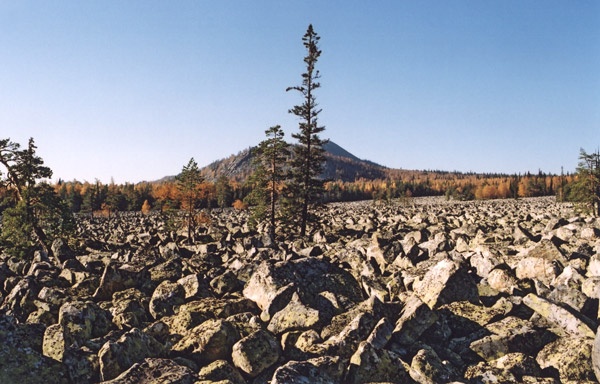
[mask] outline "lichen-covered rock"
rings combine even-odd
[[[185,299],[185,292],[182,286],[175,282],[165,280],[158,285],[154,291],[150,300],[149,307],[149,311],[153,318],[157,319],[164,316],[173,315],[175,306],[183,304]]]
[[[561,337],[555,341],[546,345],[537,355],[536,359],[542,369],[551,368],[558,370],[560,378],[563,382],[570,381],[592,381],[596,379],[592,362],[593,339],[589,338],[565,337]]]
[[[277,362],[280,356],[280,348],[278,340],[269,332],[263,330],[259,330],[244,338],[243,338],[233,345],[232,352],[232,360],[235,366],[247,374],[251,377],[256,377],[266,369]]]
[[[52,383],[69,384],[69,379],[66,367],[55,360],[41,354],[41,349],[43,330],[39,324],[18,324],[12,316],[2,315],[0,319],[0,383],[21,383],[44,384]]]
[[[475,283],[465,268],[454,261],[449,259],[443,259],[428,271],[422,279],[414,284],[414,292],[431,308],[437,308],[444,304],[450,303],[456,301],[467,301],[478,302],[478,291]]]
[[[329,319],[336,313],[332,303],[327,301],[320,293],[325,292],[331,292],[335,297],[339,306],[346,309],[363,300],[361,290],[358,283],[349,272],[326,260],[312,257],[294,260],[274,263],[264,262],[259,265],[247,283],[243,291],[244,296],[254,301],[263,311],[267,311],[268,315],[272,315],[285,307],[294,292],[298,294],[302,302],[314,309],[318,310],[323,315],[328,315]]]
[[[305,330],[314,327],[318,324],[323,323],[324,319],[319,310],[310,307],[302,302],[298,294],[294,293],[288,305],[273,315],[267,329],[275,334],[280,334],[291,331],[298,330]]]
[[[411,295],[406,301],[400,317],[396,323],[393,333],[393,337],[395,341],[402,345],[410,345],[417,341],[422,334],[438,320],[438,313],[430,309],[428,305],[423,302],[420,298],[415,295]]]
[[[100,364],[100,371],[102,380],[109,380],[116,377],[134,364],[140,362],[149,357],[157,357],[161,355],[163,351],[163,346],[152,337],[144,333],[138,329],[134,328],[123,335],[115,342],[109,341],[102,347],[98,353]]]
[[[523,298],[523,302],[546,320],[568,333],[576,337],[586,337],[593,338],[595,334],[586,323],[569,311],[549,301],[534,294],[531,293]]]
[[[62,361],[66,350],[72,345],[80,346],[90,339],[106,335],[112,327],[111,316],[109,312],[99,307],[96,303],[89,301],[85,302],[81,301],[63,303],[59,311],[58,323],[47,327],[44,333],[43,344],[42,350],[44,355],[52,358],[58,361]]]
[[[310,384],[335,384],[343,382],[342,377],[344,370],[344,362],[336,357],[325,356],[317,358],[311,359],[304,361],[291,361],[281,366],[274,373],[270,384],[312,383]]]
[[[404,383],[411,382],[408,365],[401,360],[399,356],[385,349],[378,349],[366,341],[361,343],[356,351],[351,357],[345,377],[344,382],[355,384],[369,382],[384,382]]]
[[[448,363],[444,363],[437,354],[430,346],[419,350],[413,358],[410,367],[409,373],[412,379],[421,384],[426,384],[447,383],[453,381],[458,378],[458,372]]]
[[[110,309],[113,323],[120,329],[129,329],[143,326],[146,323],[151,320],[148,308],[149,299],[140,291],[134,288],[131,288],[126,290],[113,293],[112,306]]]
[[[170,349],[175,356],[180,356],[188,358],[201,364],[230,358],[233,345],[240,339],[239,334],[234,325],[227,321],[219,319],[206,321],[192,329],[176,344]]]
[[[100,381],[100,363],[97,351],[91,350],[88,346],[84,346],[77,348],[70,348],[66,350],[62,359],[63,362],[67,369],[71,383],[86,384],[96,383]]]
[[[226,382],[230,384],[247,384],[240,372],[226,360],[217,360],[203,367],[200,371],[198,375],[200,379],[211,383],[216,382]]]
[[[103,384],[156,384],[160,383],[179,384],[195,384],[199,379],[198,375],[189,368],[178,364],[172,360],[168,359],[154,358],[147,358],[141,363],[136,363],[116,378],[108,381],[104,381]]]
[[[536,355],[541,348],[554,339],[554,337],[550,332],[534,327],[532,323],[515,317],[510,316],[494,323],[488,324],[485,328],[493,334],[474,341],[470,344],[470,348],[482,358],[488,361],[495,360],[511,352],[521,352],[530,355]]]

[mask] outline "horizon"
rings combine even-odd
[[[384,1],[375,5],[359,1],[343,2],[293,1],[283,3],[271,0],[254,3],[182,1],[174,5],[156,1],[61,2],[52,4],[36,1],[8,2],[0,5],[0,46],[5,49],[5,70],[0,73],[0,136],[25,145],[32,136],[46,165],[54,171],[53,179],[129,183],[155,180],[178,173],[192,156],[201,168],[261,142],[268,127],[280,124],[289,142],[298,122],[287,110],[302,101],[284,88],[300,84],[305,52],[300,39],[311,22],[319,36],[322,55],[316,66],[322,76],[316,99],[323,111],[318,122],[326,127],[322,135],[357,157],[393,169],[512,174],[574,172],[581,147],[590,153],[600,145],[600,3],[555,1],[523,3],[513,0],[499,3],[426,1],[417,3]]]

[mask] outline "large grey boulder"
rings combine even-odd
[[[278,340],[269,332],[263,330],[259,330],[233,344],[232,353],[232,360],[234,365],[251,377],[255,377],[274,364],[279,360],[280,354],[280,348]]]
[[[123,335],[115,342],[109,341],[105,343],[98,353],[100,365],[100,371],[102,380],[108,380],[113,379],[136,363],[142,362],[146,358],[160,356],[163,352],[164,347],[151,336],[144,333],[138,329],[134,328]]]
[[[160,383],[179,384],[195,384],[199,379],[198,375],[188,367],[180,365],[170,359],[154,358],[147,358],[141,363],[137,363],[117,377],[111,380],[102,382],[104,384],[156,384]]]
[[[441,305],[457,301],[468,301],[477,302],[479,297],[476,285],[466,268],[454,261],[449,259],[443,259],[434,266],[424,275],[423,279],[414,283],[414,292],[432,309],[440,307]]]
[[[254,301],[268,318],[286,306],[294,293],[299,295],[300,301],[314,309],[319,310],[322,315],[330,318],[336,313],[335,304],[345,310],[363,299],[359,284],[350,273],[324,259],[309,257],[295,260],[273,263],[265,261],[259,265],[246,285],[243,291],[244,296]],[[331,292],[335,298],[336,303],[332,303],[326,296],[320,295],[325,292]]]
[[[189,331],[179,342],[172,347],[171,351],[174,356],[181,356],[192,360],[200,364],[204,364],[219,360],[230,359],[233,345],[240,339],[239,333],[231,322],[224,320],[218,319],[206,321]]]

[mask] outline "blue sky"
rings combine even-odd
[[[321,108],[320,123],[327,126],[322,138],[329,138],[357,156],[394,168],[497,172],[574,171],[580,147],[592,151],[600,146],[600,1],[222,1],[0,1],[0,137],[24,143],[34,136],[38,151],[57,178],[125,182],[151,180],[178,173],[192,156],[202,166],[261,142],[268,127],[281,124],[289,141],[299,122],[287,110],[301,102],[298,94],[284,90],[300,83],[305,52],[300,40],[310,22],[321,37],[322,55],[317,66],[322,76],[317,98]]]

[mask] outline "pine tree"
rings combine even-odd
[[[583,204],[586,210],[593,214],[600,216],[600,150],[589,154],[583,149],[580,150],[579,163],[577,169],[577,180],[572,189],[570,199]]]
[[[250,199],[256,206],[254,210],[252,218],[254,222],[259,221],[267,217],[269,220],[269,236],[273,239],[275,234],[277,213],[276,212],[276,205],[283,182],[286,178],[284,167],[286,161],[289,156],[288,144],[283,139],[284,133],[280,126],[276,125],[265,131],[267,138],[260,143],[256,151],[255,164],[255,172],[252,179],[253,184],[253,188]]]
[[[319,137],[319,133],[323,132],[326,127],[318,125],[318,116],[321,112],[316,101],[315,92],[320,86],[319,80],[320,74],[316,68],[316,64],[321,54],[318,44],[320,37],[315,33],[311,23],[302,39],[304,45],[307,51],[304,61],[306,65],[306,72],[302,74],[302,85],[287,88],[287,91],[294,90],[299,92],[303,98],[303,103],[294,107],[288,111],[299,118],[299,132],[292,134],[293,138],[298,140],[298,145],[294,146],[294,154],[291,164],[291,182],[287,191],[288,199],[288,218],[297,219],[300,236],[305,237],[307,224],[310,219],[309,214],[309,207],[318,202],[324,192],[323,181],[318,178],[323,171],[325,159],[323,145],[327,142]]]
[[[180,194],[182,202],[182,208],[184,209],[188,235],[188,242],[192,242],[192,233],[195,227],[195,209],[200,197],[201,192],[199,187],[203,181],[203,178],[197,164],[193,158],[191,158],[186,166],[184,166],[181,173],[177,177],[177,188]]]
[[[52,174],[51,169],[43,165],[43,159],[36,155],[36,147],[32,137],[26,149],[22,149],[18,143],[12,142],[8,139],[0,140],[0,163],[6,171],[5,179],[0,181],[7,189],[13,192],[15,199],[14,205],[3,212],[3,220],[1,240],[5,247],[14,254],[21,256],[28,256],[38,245],[47,255],[52,256],[51,244],[52,240],[67,233],[74,228],[74,219],[68,206],[50,185],[37,180],[50,178]]]

